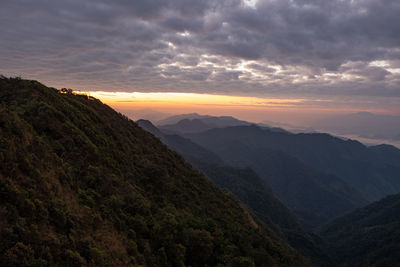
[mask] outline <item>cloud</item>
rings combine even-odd
[[[72,87],[80,89],[142,91],[182,91],[206,93],[223,93],[243,95],[329,96],[334,95],[361,97],[400,97],[400,2],[392,0],[334,0],[330,1],[310,0],[259,0],[250,5],[238,0],[117,0],[113,1],[99,0],[62,0],[58,1],[42,0],[2,0],[0,4],[0,73],[38,79],[57,87]]]

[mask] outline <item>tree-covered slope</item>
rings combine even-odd
[[[0,265],[9,266],[99,265],[192,266],[214,265],[249,266],[306,266],[308,261],[283,241],[257,225],[248,212],[228,194],[223,193],[177,154],[169,149],[158,140],[125,117],[93,98],[48,88],[35,81],[0,78]]]
[[[344,266],[400,266],[400,195],[392,195],[357,210],[335,220],[321,228],[319,233],[324,237],[329,245],[329,250],[335,253],[335,259]]]

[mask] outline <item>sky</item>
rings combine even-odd
[[[400,0],[161,0],[0,0],[0,74],[38,80],[49,86],[70,88],[91,93],[117,108],[132,109],[147,107],[165,112],[235,113],[239,116],[279,120],[286,116],[296,120],[296,115],[317,116],[324,114],[364,111],[400,115]]]

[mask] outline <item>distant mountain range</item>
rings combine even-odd
[[[186,114],[173,116],[166,119],[158,122],[158,128],[171,133],[182,133],[180,134],[199,132],[215,128],[221,128],[230,126],[234,126],[251,125],[252,123],[236,119],[232,117],[228,116],[223,116],[217,117],[205,115],[200,115],[196,113],[191,114]]]
[[[180,134],[193,133],[205,131],[210,129],[219,128],[223,128],[233,126],[244,126],[257,125],[263,128],[278,132],[288,132],[281,128],[277,127],[273,127],[267,124],[261,123],[254,123],[236,119],[236,118],[229,116],[220,116],[200,115],[196,113],[177,115],[168,118],[159,122],[157,127],[165,132],[170,133]]]
[[[296,228],[300,226],[294,216],[273,196],[270,190],[265,184],[251,169],[237,168],[231,166],[227,164],[211,151],[207,150],[188,139],[177,135],[165,134],[158,129],[148,121],[142,120],[137,121],[138,125],[157,136],[166,144],[181,154],[190,162],[201,170],[205,172],[213,181],[221,187],[231,191],[237,189],[228,180],[224,181],[224,177],[233,180],[238,180],[233,183],[246,183],[246,179],[248,181],[246,186],[242,186],[240,190],[246,190],[253,189],[246,193],[246,196],[242,195],[242,198],[250,199],[257,196],[253,193],[258,190],[265,200],[263,205],[259,206],[262,210],[269,206],[280,206],[280,208],[272,212],[257,212],[261,214],[266,217],[273,213],[275,214],[280,213],[286,210],[286,216],[277,216],[267,219],[284,228]],[[288,218],[280,222],[275,220],[284,217]],[[240,177],[244,178],[248,178],[239,181]],[[218,172],[225,174],[220,176]],[[256,213],[258,209],[253,209]],[[236,172],[237,177],[234,177]]]
[[[304,231],[296,216],[273,195],[272,191],[265,182],[252,169],[236,167],[228,164],[222,160],[219,156],[186,138],[175,134],[164,133],[147,120],[138,120],[137,124],[161,139],[167,145],[181,154],[191,163],[210,178],[213,182],[221,188],[230,191],[251,209],[263,223],[265,223],[276,232],[281,233],[280,236],[288,241],[292,246],[300,251],[305,255],[311,258],[314,263],[327,263],[331,261],[326,252],[317,245],[315,237]]]
[[[166,129],[160,128],[165,133],[177,133],[191,140],[203,149],[216,155],[225,163],[243,168],[250,167],[273,189],[274,193],[300,217],[307,226],[314,227],[331,218],[369,202],[377,200],[389,194],[400,192],[400,182],[397,178],[400,172],[400,161],[399,150],[393,146],[385,145],[367,147],[356,141],[337,138],[327,134],[312,133],[308,134],[295,134],[282,130],[278,130],[247,123],[247,125],[223,127],[227,124],[217,124],[219,117],[203,116],[196,114],[197,119],[184,119],[174,124],[169,124]],[[213,121],[216,128],[208,129],[207,121]],[[306,199],[304,192],[298,188],[311,191]],[[232,123],[244,123],[238,120],[228,119]],[[190,127],[197,125],[207,125],[206,127]]]
[[[172,148],[180,152],[188,160],[203,172],[217,185],[230,191],[251,208],[259,218],[273,228],[276,224],[283,233],[283,237],[293,246],[312,259],[314,264],[324,266],[332,265],[367,266],[395,266],[399,261],[397,250],[400,239],[397,230],[400,224],[400,204],[400,196],[394,196],[357,210],[355,208],[394,193],[400,192],[400,150],[390,145],[366,146],[356,141],[339,138],[326,134],[313,133],[305,134],[295,134],[284,131],[275,131],[252,124],[248,125],[221,127],[210,129],[200,127],[182,131],[182,123],[189,127],[193,120],[198,125],[205,124],[200,117],[194,120],[184,119],[184,123],[180,122],[168,125],[168,129],[160,130],[147,122],[138,123],[152,132]],[[300,220],[302,225],[310,229],[320,226],[318,232],[325,241],[318,242],[318,237],[305,234],[292,215],[291,210]],[[277,195],[282,202],[291,209],[287,211],[278,200],[274,200],[273,194]],[[350,211],[350,213],[324,226],[329,220]],[[173,132],[181,135],[169,135],[164,132]],[[213,163],[206,163],[208,159]]]
[[[368,147],[356,141],[337,138],[327,134],[295,134],[274,132],[254,126],[241,126],[221,129],[214,129],[201,133],[186,135],[190,139],[217,154],[222,158],[229,157],[229,161],[237,161],[241,164],[250,157],[264,150],[277,151],[293,157],[310,168],[338,178],[361,193],[364,199],[372,202],[389,194],[400,192],[400,181],[397,177],[400,173],[400,158],[393,159],[396,153],[387,153],[387,146]],[[255,159],[251,163],[260,168],[259,175],[265,174],[264,163],[256,164]],[[399,151],[394,147],[390,146],[390,150]],[[236,153],[232,152],[233,149],[239,149]],[[257,159],[262,159],[261,154]]]
[[[195,134],[187,135],[186,138],[165,134],[153,126],[149,127],[150,122],[140,122],[138,123],[157,136],[171,147],[184,155],[187,160],[195,163],[204,161],[210,163],[207,159],[212,159],[214,164],[223,164],[243,168],[252,167],[262,179],[270,186],[275,194],[302,219],[304,225],[310,228],[317,226],[326,221],[345,212],[367,203],[366,199],[357,191],[333,175],[329,175],[311,168],[294,157],[282,152],[278,152],[267,148],[255,145],[255,148],[249,147],[239,139],[254,138],[247,132],[239,132],[244,129],[250,131],[271,131],[257,126],[246,126],[221,128]],[[210,144],[198,139],[209,133],[215,131],[225,131],[229,129],[238,134],[232,140],[228,133],[225,140],[224,135],[210,137]],[[174,125],[170,125],[169,132],[179,132],[180,126],[179,122]],[[270,132],[280,134],[285,132]],[[187,140],[182,143],[182,139]]]
[[[221,128],[231,126],[238,126],[255,124],[261,127],[264,127],[278,131],[288,131],[294,133],[312,133],[325,132],[336,136],[340,136],[349,139],[354,139],[368,145],[373,145],[386,143],[394,145],[400,148],[400,116],[379,114],[375,114],[368,112],[359,112],[357,113],[331,116],[315,121],[309,122],[307,126],[296,125],[280,122],[265,120],[260,123],[252,123],[235,119],[229,116],[221,116],[221,117],[205,115],[194,113],[175,115],[159,120],[152,119],[144,114],[143,118],[150,120],[158,127],[165,127],[164,130],[171,129],[179,130],[184,133],[194,132],[214,128]],[[211,123],[205,122],[205,118],[215,120]],[[223,118],[226,118],[225,123],[217,122]],[[181,128],[173,126],[179,122]],[[183,119],[188,121],[181,122]],[[133,116],[135,119],[139,116]]]

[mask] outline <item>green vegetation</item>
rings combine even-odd
[[[84,265],[117,266],[129,265],[136,266],[303,266],[308,265],[308,261],[283,241],[258,226],[242,205],[229,194],[224,193],[179,156],[133,122],[95,99],[82,95],[76,95],[69,90],[60,91],[46,87],[37,82],[2,77],[0,81],[0,266],[63,266]]]

